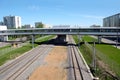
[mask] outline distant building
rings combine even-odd
[[[90,26],[91,28],[94,27],[92,28],[96,27],[100,27],[100,25],[94,25],[96,24]]]
[[[0,39],[0,41],[7,41],[8,40],[8,36],[2,36],[1,34]],[[4,26],[0,25],[0,30],[7,30],[7,26]]]
[[[4,25],[4,21],[3,23],[1,20],[0,25]]]
[[[54,25],[53,28],[70,28],[70,25]]]
[[[7,30],[7,26],[4,25],[0,25],[0,30]]]
[[[120,13],[116,14],[105,18],[103,20],[103,27],[120,27]]]
[[[4,24],[6,25],[8,29],[19,28],[21,28],[21,17],[17,16],[6,16],[4,17],[3,18]]]
[[[43,27],[46,28],[52,28],[52,25],[46,24],[45,23]]]
[[[35,22],[35,27],[42,26],[42,28],[51,28],[52,26],[48,24],[44,24],[41,22]]]
[[[27,24],[22,27],[23,28],[32,28],[33,26],[29,24]]]

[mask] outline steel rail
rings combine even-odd
[[[9,64],[8,64],[1,68],[1,74],[0,72],[1,79],[6,80],[13,80],[17,78],[18,76],[19,78],[19,75],[23,73],[29,66],[40,58],[40,56],[44,55],[48,52],[50,52],[48,51],[52,48],[47,45],[42,45],[40,46],[39,47],[35,49],[30,51],[30,52],[24,54],[20,57],[14,60],[12,64],[12,62]],[[14,71],[9,71],[12,70]]]
[[[46,52],[47,52],[47,51],[49,48],[46,49],[45,47],[43,51],[42,49],[42,52],[35,56],[30,60],[29,61],[29,62],[25,64],[11,75],[11,76],[8,77],[7,80],[15,80],[20,74],[24,72],[24,70],[26,70],[30,65],[36,61],[39,57]],[[44,53],[43,53],[43,52],[44,52]]]
[[[70,67],[71,67],[68,72],[69,72],[68,79],[69,80],[69,79],[72,80],[93,80],[93,76],[92,78],[91,73],[87,68],[87,67],[84,62],[83,58],[81,58],[80,54],[77,47],[76,48],[75,43],[72,37],[73,36],[69,36],[69,43],[68,48],[69,52],[68,50],[69,54],[68,52],[69,58]]]
[[[79,62],[77,61],[79,61],[76,55],[75,49],[74,45],[69,45],[69,47],[68,47],[70,51],[69,52],[70,57],[71,59],[70,63],[72,63],[72,69],[73,67],[72,72],[73,70],[72,75],[73,76],[71,80],[83,80],[83,75],[82,77],[81,70],[79,64]],[[73,42],[71,38],[70,36],[69,39],[70,43],[74,43]]]
[[[9,68],[18,64],[22,61],[24,61],[24,59],[28,58],[34,55],[34,54],[29,53],[27,52],[28,53],[21,55],[23,56],[18,57],[17,59],[10,63],[6,65],[1,68],[0,69],[0,74],[8,70]],[[42,50],[42,46],[40,46],[41,51]]]

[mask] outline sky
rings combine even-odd
[[[73,25],[86,26],[90,26],[94,24],[103,26],[102,25],[103,23],[103,18],[119,13],[120,13],[120,0],[0,0],[0,21],[3,21],[3,16],[7,16],[11,15],[16,16],[20,16],[22,19],[22,25],[26,24],[30,24],[34,25],[34,22],[41,22],[45,24],[56,25]]]

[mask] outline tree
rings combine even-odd
[[[38,28],[43,28],[44,26],[44,24],[42,22],[40,23],[35,27]]]
[[[23,24],[21,28],[25,28],[25,26]]]

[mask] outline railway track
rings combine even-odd
[[[47,54],[53,47],[53,45],[42,45],[28,52],[11,62],[7,64],[0,67],[0,80],[27,80],[27,79],[32,71],[29,70],[32,69],[35,65],[33,64],[37,63],[38,60],[39,64],[41,59],[42,61],[44,57],[43,56],[47,55]],[[86,67],[86,66],[81,57],[76,46],[75,45],[74,41],[71,36],[69,36],[68,51],[68,58],[69,62],[68,73],[68,80],[92,80],[92,76],[91,78],[90,73]]]
[[[52,48],[54,46],[48,45],[42,45],[38,47],[39,48],[34,49],[31,51],[27,53],[15,60],[11,63],[4,66],[0,67],[0,78],[3,80],[17,80],[20,78],[18,78],[24,71],[25,73],[25,69],[26,71],[28,67],[29,69],[30,65],[31,65],[36,61],[37,61],[38,58],[40,58],[40,56],[44,55],[49,52]]]
[[[1,67],[0,68],[0,74],[5,72],[6,71],[11,67],[15,65],[16,65],[22,61],[26,58],[28,58],[34,55],[35,54],[28,53],[26,54],[25,54],[21,56],[17,59],[12,62],[13,63],[5,65]],[[43,46],[38,47],[41,49],[43,49],[41,47]]]
[[[72,40],[72,36],[68,36],[69,40],[68,47],[68,58],[69,62],[68,75],[68,80],[93,80],[91,76],[89,71],[87,70],[86,66],[83,61],[80,55],[76,46],[75,47],[75,43],[73,39]]]

